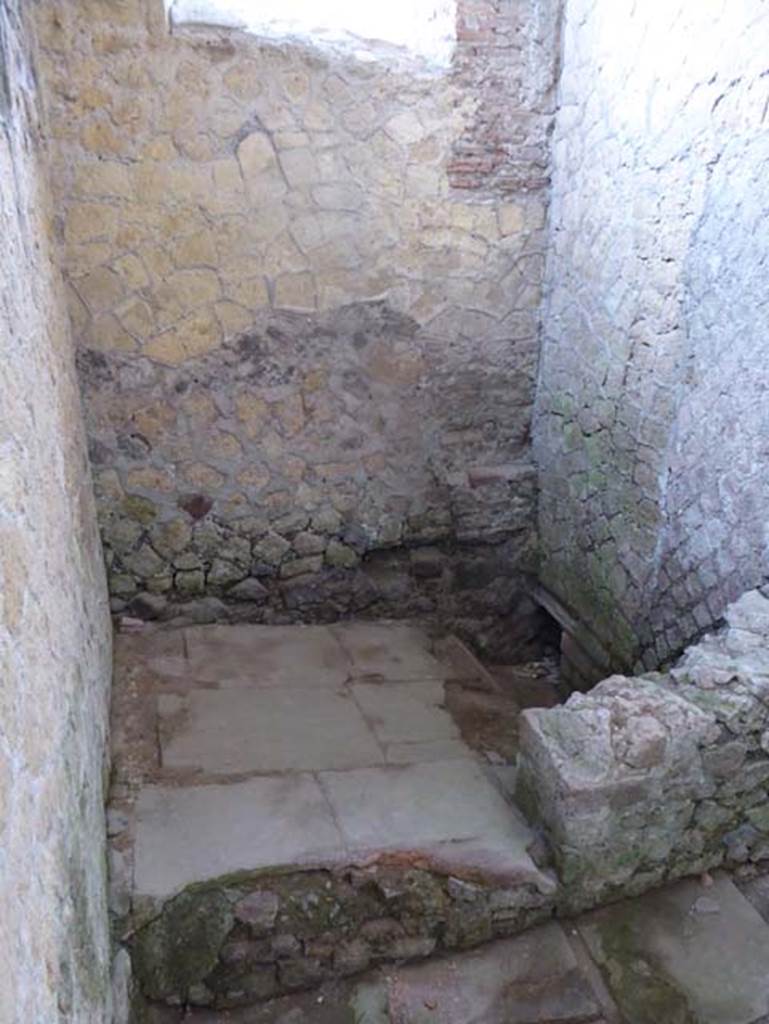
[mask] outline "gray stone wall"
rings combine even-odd
[[[604,680],[588,694],[575,694],[558,709],[529,709],[523,713],[517,783],[519,801],[544,831],[551,848],[562,887],[560,906],[569,912],[641,892],[667,881],[724,866],[732,868],[765,862],[769,853],[769,740],[767,695],[769,691],[769,600],[758,590],[746,593],[726,610],[726,626],[690,648],[669,673],[651,673],[633,678],[617,675]]]
[[[275,45],[235,31],[178,28],[169,34],[161,0],[40,4],[59,232],[80,358],[88,427],[115,610],[144,615],[278,620],[360,614],[441,614],[478,636],[522,594],[520,569],[531,568],[535,531],[535,488],[530,439],[543,263],[548,130],[552,117],[558,3],[462,1],[455,65],[444,73],[391,63],[389,50],[370,63],[292,44]]]
[[[663,8],[623,0],[570,0],[566,10],[562,77],[553,146],[553,186],[535,447],[541,470],[540,540],[545,553],[542,580],[604,643],[616,668],[660,664],[720,617],[728,601],[766,576],[765,508],[768,483],[761,467],[766,435],[766,337],[769,324],[761,283],[769,240],[767,216],[766,45],[769,41],[769,10],[758,0],[715,7],[674,2]]]
[[[21,0],[0,2],[0,467],[0,1019],[11,1024],[67,1022],[71,1024],[100,1024],[108,1019],[109,953],[106,918],[103,817],[107,699],[110,676],[110,637],[105,586],[62,282],[52,260],[51,216],[42,159],[29,28]]]

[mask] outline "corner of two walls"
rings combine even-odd
[[[725,7],[715,21],[708,5],[639,5],[627,0],[568,0],[564,29],[564,53],[552,150],[553,179],[534,448],[540,471],[540,526],[543,584],[580,618],[588,648],[595,639],[605,658],[603,672],[656,667],[668,661],[719,620],[727,604],[767,575],[766,478],[766,341],[769,319],[760,282],[769,245],[765,181],[769,149],[765,122],[769,90],[762,41],[769,42],[769,14],[758,0]]]
[[[525,601],[522,572],[536,568],[536,485],[530,440],[545,241],[544,227],[558,4],[461,0],[457,54],[450,72],[425,74],[381,61],[364,63],[294,44],[267,44],[240,32],[166,27],[161,0],[78,3],[49,2],[37,9],[50,118],[55,198],[114,608],[149,617],[286,621],[358,614],[435,616],[482,643],[517,642],[499,616]]]
[[[32,29],[22,0],[5,0],[0,6],[0,345],[3,354],[0,375],[0,713],[0,1019],[8,1024],[65,1020],[78,1024],[107,1021],[110,961],[106,901],[104,806],[105,799],[108,696],[111,670],[108,604],[63,285],[53,258],[52,217],[40,128]]]

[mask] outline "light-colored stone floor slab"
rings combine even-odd
[[[188,628],[184,630],[187,656],[187,670],[193,678],[203,682],[213,682],[225,687],[258,685],[263,687],[296,685],[313,687],[342,685],[351,673],[351,660],[331,630],[323,626],[209,625]]]
[[[427,764],[321,773],[315,777],[304,774],[265,777],[236,783],[175,788],[150,785],[142,790],[137,807],[135,890],[141,896],[168,897],[190,883],[212,879],[235,871],[284,866],[365,861],[372,854],[397,850],[456,866],[466,862],[506,880],[542,886],[545,881],[525,850],[533,836],[473,760],[457,760]]]
[[[432,655],[430,638],[416,627],[387,623],[352,623],[331,627],[200,626],[178,631],[172,640],[152,646],[153,665],[142,697],[159,741],[160,767],[148,756],[145,781],[135,808],[135,896],[167,899],[192,883],[209,881],[234,872],[321,865],[362,864],[394,851],[442,870],[472,870],[505,884],[529,883],[549,894],[552,884],[525,852],[533,836],[462,738],[444,704],[443,668]],[[169,678],[156,675],[163,659]]]
[[[353,696],[380,741],[384,743],[397,743],[452,739],[459,739],[459,732],[450,715],[442,706],[444,698],[444,685],[439,681],[418,681],[408,682],[356,683],[352,685]]]
[[[251,772],[307,771],[359,767],[384,763],[384,754],[354,700],[325,687],[318,688],[290,686],[284,688],[275,686],[217,690],[197,689],[178,699],[168,713],[168,702],[160,702],[162,765],[168,768],[194,768],[208,774],[233,774]]]
[[[177,788],[153,786],[143,788],[137,804],[134,888],[136,895],[167,898],[192,883],[236,872],[289,864],[334,863],[345,845],[320,786],[312,776],[298,774],[284,777],[259,778],[232,784]]]
[[[514,939],[500,942],[481,950],[421,964],[395,968],[384,983],[379,978],[359,985],[351,1000],[361,1024],[438,1024],[561,1024],[583,1024],[600,1019],[600,1009],[586,979],[582,975],[568,943],[559,925],[549,924]]]
[[[464,856],[478,858],[479,865],[512,879],[530,878],[538,881],[542,878],[525,850],[533,838],[530,829],[508,804],[474,760],[459,760],[324,773],[318,776],[333,808],[335,818],[349,848],[356,851],[426,851],[458,861]]]
[[[601,970],[627,1024],[754,1024],[769,1014],[769,926],[727,877],[719,877],[710,889],[690,880],[595,912],[582,919],[578,928]]]
[[[393,681],[443,679],[447,678],[447,669],[431,654],[430,641],[424,631],[416,627],[394,623],[370,623],[356,622],[330,626],[331,630],[346,652],[352,664],[352,673],[355,678],[376,677]]]

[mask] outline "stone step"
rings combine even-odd
[[[604,976],[627,1024],[760,1024],[769,1013],[769,928],[758,912],[725,875],[719,875],[708,888],[691,879],[587,914],[578,923],[579,931]]]
[[[588,1024],[767,1024],[769,1005],[769,928],[726,876],[717,876],[711,886],[690,880],[590,913],[574,921],[540,925],[519,936],[469,951],[411,964],[387,964],[356,979],[328,982],[315,992],[275,998],[244,1011],[193,1010],[189,1024]],[[180,1017],[167,1009],[154,1008],[149,1024],[174,1024]]]
[[[603,1015],[604,1007],[559,925],[548,923],[516,938],[496,942],[476,950],[415,964],[387,965],[360,978],[327,985],[315,992],[278,998],[247,1010],[235,1011],[194,1010],[188,1018],[189,1024],[609,1024]],[[150,1018],[150,1024],[176,1024],[178,1013],[156,1007]]]

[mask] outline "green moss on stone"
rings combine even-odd
[[[652,961],[647,951],[640,951],[636,938],[640,922],[635,921],[634,905],[627,905],[624,913],[615,911],[598,924],[602,949],[601,968],[624,1017],[635,1024],[697,1024],[697,1018],[691,1010],[686,996],[660,963]]]
[[[134,971],[144,994],[151,999],[164,999],[174,995],[184,999],[191,986],[202,981],[214,968],[218,961],[218,953],[234,922],[230,901],[221,890],[215,889],[202,892],[183,892],[165,906],[161,915],[138,932],[132,944],[132,956]]]
[[[129,518],[146,525],[152,522],[157,517],[157,509],[153,502],[146,498],[136,495],[127,495],[123,500],[122,504],[123,512]]]

